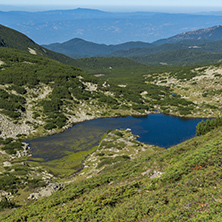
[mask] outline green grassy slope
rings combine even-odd
[[[129,69],[136,67],[147,68],[148,68],[146,65],[139,63],[133,60],[128,58],[114,57],[107,58],[105,57],[92,57],[90,58],[86,58],[76,59],[74,60],[74,64],[75,66],[80,68],[88,73],[93,74],[108,74],[112,72],[112,70],[114,70],[120,68],[124,68],[129,71]]]
[[[203,43],[198,45],[198,47],[196,47],[196,50],[204,51],[209,52],[222,52],[222,47],[221,49],[222,43],[221,39],[220,41],[216,41]]]
[[[153,54],[149,55],[133,56],[129,58],[136,60],[135,61],[148,65],[153,66],[163,65],[174,66],[185,66],[199,64],[213,64],[219,62],[221,62],[222,58],[222,53],[220,52],[206,52],[198,50],[184,49],[180,49],[178,50],[174,50],[161,53]]]
[[[73,65],[73,59],[67,56],[49,50],[37,44],[32,40],[25,35],[19,32],[1,25],[0,26],[0,47],[5,47],[17,49],[25,51],[30,53],[33,54],[39,55],[56,60],[61,62],[65,64]]]
[[[23,34],[19,32],[1,25],[0,26],[0,46],[3,47],[9,47],[16,48],[21,50],[28,51],[28,47],[35,49],[40,53],[43,53],[42,47],[39,46],[33,41]]]
[[[161,53],[170,51],[175,50],[184,49],[188,48],[189,45],[188,45],[181,43],[173,43],[171,44],[157,45],[153,45],[153,47],[149,48],[134,48],[123,50],[119,50],[109,54],[108,54],[104,56],[126,57],[139,56],[143,55],[147,55]]]
[[[221,161],[222,143],[221,139],[222,133],[222,129],[219,128],[203,136],[197,137],[171,148],[166,149],[150,148],[154,150],[138,159],[134,159],[126,158],[110,165],[109,164],[94,177],[74,182],[48,198],[44,198],[31,204],[15,210],[8,215],[1,218],[1,221],[106,221],[215,221],[219,222],[222,218],[221,208],[222,206],[222,174]],[[118,133],[117,135],[121,138],[124,134]],[[111,138],[108,133],[107,138]]]

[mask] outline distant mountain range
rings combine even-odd
[[[130,66],[141,65],[141,63],[147,65],[180,65],[178,66],[197,64],[208,64],[221,62],[222,56],[222,40],[217,41],[213,41],[212,38],[220,39],[221,26],[213,27],[202,30],[198,30],[194,32],[183,33],[183,39],[180,38],[181,34],[152,43],[138,42],[127,42],[122,44],[112,45],[98,44],[75,38],[67,42],[41,46],[36,43],[25,35],[12,29],[8,28],[4,26],[0,26],[0,47],[8,47],[30,52],[30,53],[39,55],[56,60],[63,63],[79,67],[84,70],[91,69],[91,64],[94,64],[94,58],[92,60],[88,59],[86,64],[84,59],[80,61],[72,58],[94,57],[104,57],[108,59],[97,60],[97,63],[100,63],[106,66],[109,64],[130,64]],[[110,57],[118,57],[118,59],[110,59]],[[169,41],[172,43],[164,43]],[[124,59],[119,57],[126,57]]]
[[[125,57],[139,55],[160,53],[172,50],[183,49],[201,49],[204,51],[208,51],[209,46],[213,47],[214,49],[211,48],[211,51],[216,51],[220,50],[215,42],[216,41],[222,41],[222,26],[215,26],[206,29],[194,30],[196,31],[182,33],[169,38],[159,40],[152,43],[140,42],[129,42],[121,44],[115,45],[111,45],[99,44],[83,40],[84,39],[75,38],[66,42],[62,43],[55,43],[43,46],[53,51],[65,54],[74,58],[82,57],[99,56],[118,56]]]
[[[128,42],[123,44],[113,45],[98,44],[75,38],[69,41],[62,43],[57,43],[48,45],[44,45],[44,47],[57,52],[65,54],[73,58],[92,57],[126,57],[134,59],[138,62],[150,65],[168,64],[169,65],[187,65],[192,64],[215,63],[222,60],[222,26],[215,26],[206,29],[194,30],[196,31],[182,33],[169,38],[156,41],[152,43],[138,42]]]
[[[155,44],[162,44],[179,42],[185,40],[200,40],[205,41],[203,40],[211,41],[209,40],[215,41],[222,40],[222,26],[220,25],[216,26],[210,27],[209,28],[196,30],[182,33],[172,37],[165,39],[160,40],[155,42]]]
[[[99,44],[83,40],[83,39],[76,38],[69,41],[62,43],[56,43],[48,45],[44,45],[42,46],[53,51],[65,54],[73,58],[89,57],[103,55],[113,53],[117,51],[124,50],[129,50],[135,48],[142,48],[144,49],[153,47],[153,45],[149,43],[141,42],[129,42],[121,44],[115,45],[111,45]]]
[[[92,69],[95,65],[95,61],[91,60],[87,60],[87,65],[84,60],[80,61],[72,58],[60,53],[57,53],[41,46],[36,43],[25,35],[19,32],[1,25],[0,26],[0,48],[3,47],[9,48],[16,49],[28,52],[31,54],[43,56],[60,62],[66,64],[74,66],[79,67],[85,70]],[[96,67],[106,66],[108,67],[113,66],[113,67],[122,66],[141,66],[142,64],[137,63],[137,62],[127,58],[114,58],[113,57],[112,62],[110,58],[104,58],[101,60],[98,59],[96,63]],[[79,39],[77,42],[82,43],[86,43],[86,47],[87,45],[89,50],[91,44],[94,46],[98,44],[96,44],[87,42]],[[116,47],[119,48],[125,47],[129,44],[127,43],[122,46]],[[145,43],[141,43],[141,46],[146,45],[150,45]],[[81,44],[80,46],[80,51],[81,49]]]
[[[36,42],[40,44],[50,44],[56,42],[63,42],[75,38],[79,38],[98,43],[113,44],[120,44],[125,42],[134,41],[152,42],[161,39],[170,37],[179,33],[215,26],[222,23],[222,14],[214,15],[208,14],[204,15],[184,14],[173,14],[165,13],[145,12],[113,13],[90,9],[80,9],[66,10],[60,10],[40,12],[23,12],[19,11],[3,12],[0,11],[0,18],[1,24],[14,29],[23,33],[30,37]]]

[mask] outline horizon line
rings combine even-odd
[[[75,10],[80,9],[97,10],[107,12],[127,13],[143,12],[164,13],[184,13],[188,14],[205,13],[217,13],[222,12],[222,8],[221,6],[221,10],[216,7],[210,7],[212,8],[207,7],[187,6],[184,7],[180,6],[133,6],[120,6],[116,5],[108,6],[101,5],[95,6],[90,6],[60,5],[12,5],[0,4],[0,8],[1,7],[0,11],[7,12],[15,11],[36,12],[52,11]],[[204,10],[204,9],[208,9],[209,10]]]

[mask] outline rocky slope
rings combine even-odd
[[[222,86],[221,88],[222,80],[222,68],[220,64],[216,65],[206,66],[201,66],[197,68],[190,68],[185,71],[177,72],[164,72],[157,75],[151,77],[147,76],[147,80],[150,79],[154,84],[166,86],[170,87],[173,94],[172,96],[181,96],[197,105],[196,109],[191,112],[190,117],[198,117],[202,116],[211,117],[221,116],[221,110],[222,106],[221,99]]]
[[[155,42],[155,44],[161,45],[159,44],[173,43],[178,42],[184,40],[201,40],[216,41],[221,40],[222,26],[220,25],[216,26],[215,26],[207,28],[195,30],[194,31],[184,32],[174,36],[166,39],[162,39]]]

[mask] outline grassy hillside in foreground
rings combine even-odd
[[[116,161],[110,148],[110,142],[113,141],[112,150],[122,148],[126,147],[122,144],[126,141],[134,143],[136,150],[143,149],[143,145],[137,142],[130,136],[126,139],[127,132],[121,130],[108,133],[97,151],[97,159],[99,159],[97,176],[76,179],[65,187],[48,198],[44,198],[28,205],[14,210],[9,215],[1,217],[0,221],[100,221],[213,221],[217,222],[221,221],[222,217],[221,206],[222,208],[222,167],[221,169],[222,155],[222,128],[218,128],[203,136],[196,137],[166,150],[157,148],[146,148],[151,150],[137,160],[129,156],[125,156]]]

